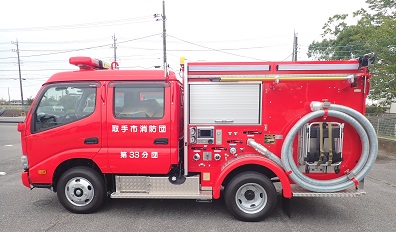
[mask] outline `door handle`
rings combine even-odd
[[[97,137],[90,137],[92,138],[87,138],[84,140],[84,144],[98,144],[99,141]]]
[[[154,144],[168,144],[168,138],[158,138],[154,140]]]

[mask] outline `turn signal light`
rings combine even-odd
[[[41,175],[46,175],[47,173],[47,171],[45,170],[38,170],[38,174]]]

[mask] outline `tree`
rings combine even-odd
[[[357,10],[350,15],[347,14],[335,15],[328,20],[323,27],[322,41],[314,41],[309,45],[308,56],[318,59],[334,60],[335,59],[349,59],[358,57],[370,52],[376,53],[376,63],[370,69],[373,75],[372,84],[372,91],[369,96],[371,99],[381,100],[381,105],[389,105],[396,100],[396,13],[396,0],[365,0],[371,12],[364,9]],[[349,25],[345,22],[353,18],[357,24]]]
[[[366,105],[366,114],[382,114],[386,112],[387,108],[382,107],[375,105]]]
[[[27,98],[26,103],[26,105],[30,105],[29,106],[33,103],[34,99],[33,97],[29,97],[31,98]]]

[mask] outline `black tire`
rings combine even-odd
[[[60,202],[65,208],[71,212],[81,214],[92,213],[96,211],[103,205],[105,198],[106,193],[105,190],[105,185],[103,177],[96,171],[91,168],[82,166],[70,169],[63,173],[58,182],[57,187],[57,195]]]
[[[274,186],[270,179],[266,176],[257,172],[245,172],[237,175],[233,178],[231,180],[226,187],[225,192],[225,204],[230,213],[236,218],[242,221],[261,221],[270,215],[276,207],[277,201],[277,194]]]

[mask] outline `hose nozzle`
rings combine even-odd
[[[322,102],[316,101],[314,101],[310,103],[310,105],[311,111],[315,111],[322,110],[324,107],[324,103]]]
[[[325,102],[313,101],[312,101],[310,105],[311,111],[316,111],[320,110],[327,109],[330,107],[330,102],[329,102],[326,100],[323,101]]]

